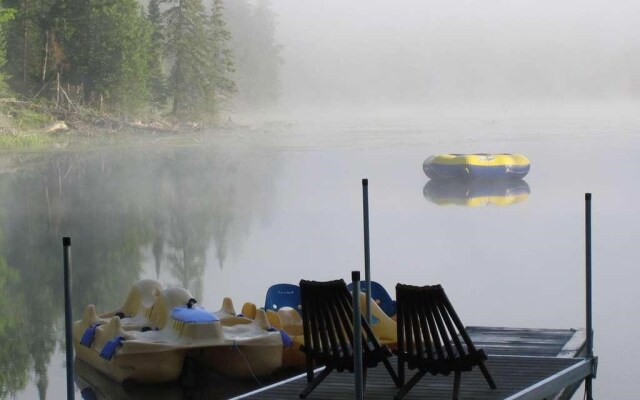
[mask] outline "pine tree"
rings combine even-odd
[[[115,111],[136,110],[147,104],[150,98],[149,70],[150,64],[151,33],[152,29],[149,21],[141,15],[139,7],[135,0],[94,0],[89,5],[78,10],[78,17],[68,20],[69,26],[67,39],[70,82],[82,85],[85,103],[97,105],[103,101]],[[89,4],[83,0],[69,0],[75,2]]]
[[[7,25],[6,35],[7,45],[7,70],[11,77],[10,82],[14,88],[25,95],[30,95],[34,88],[42,86],[42,77],[45,43],[49,43],[49,39],[45,34],[50,24],[50,17],[55,4],[55,0],[4,0],[5,6],[16,10],[15,18]]]
[[[237,109],[245,109],[249,101],[249,91],[252,71],[249,64],[250,60],[252,31],[251,20],[252,9],[247,0],[224,0],[225,20],[231,37],[230,42],[230,46],[233,50],[234,62],[234,72],[231,78],[236,82],[237,90],[234,100]]]
[[[246,0],[226,0],[227,20],[232,37],[231,43],[234,50],[236,65],[236,71],[233,76],[238,88],[236,103],[242,108],[264,109],[276,104],[278,99],[280,86],[279,79],[279,70],[281,62],[281,46],[275,42],[276,15],[272,10],[269,0],[257,0],[255,5],[251,6]]]
[[[0,6],[0,93],[4,93],[7,88],[6,81],[5,83],[7,77],[3,70],[3,68],[7,62],[6,53],[6,41],[5,30],[8,21],[12,20],[15,16],[15,9],[5,9]]]
[[[212,98],[213,89],[215,85],[212,72],[214,68],[211,64],[211,49],[209,37],[206,27],[207,17],[201,0],[167,0],[172,6],[164,13],[166,24],[167,54],[173,65],[169,79],[170,94],[173,98],[172,114],[179,118],[200,118],[216,110],[207,102]]]
[[[109,102],[118,111],[127,113],[148,106],[151,99],[150,73],[151,43],[152,27],[140,8],[136,0],[118,0],[118,9],[113,17],[113,26],[116,31],[113,37],[112,48],[116,50],[113,70],[106,74],[110,79],[104,82],[105,91],[110,92]]]
[[[253,29],[252,33],[251,60],[250,64],[252,80],[250,86],[250,104],[259,108],[267,108],[276,104],[279,96],[280,87],[279,74],[279,69],[281,62],[281,46],[275,43],[276,15],[272,10],[270,0],[257,0],[252,17],[252,23]]]
[[[166,82],[162,66],[163,57],[164,39],[163,29],[160,9],[159,4],[159,0],[150,0],[148,6],[148,18],[151,24],[152,28],[149,71],[150,73],[152,97],[152,105],[155,107],[162,107],[166,101],[167,97],[167,93]]]
[[[210,41],[212,50],[211,54],[212,58],[211,63],[213,67],[213,78],[214,84],[212,101],[215,106],[214,113],[214,117],[224,106],[228,106],[231,101],[231,97],[236,91],[236,86],[231,76],[234,71],[233,53],[229,47],[229,43],[231,36],[227,29],[223,14],[224,10],[224,6],[222,0],[214,0],[212,9],[210,25]]]

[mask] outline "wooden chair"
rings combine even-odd
[[[483,362],[488,358],[482,349],[477,350],[452,306],[443,288],[439,285],[418,287],[397,283],[396,290],[397,309],[398,367],[399,383],[403,386],[395,396],[396,400],[402,399],[426,373],[448,375],[454,373],[453,399],[458,399],[462,372],[471,370],[473,366],[478,366],[490,387],[495,390],[496,385]],[[404,386],[404,373],[405,363],[412,370],[419,370]]]
[[[343,279],[325,282],[300,280],[304,342],[300,349],[305,353],[307,377],[307,386],[300,394],[300,398],[305,398],[334,370],[341,372],[345,371],[354,372],[354,358],[353,345],[354,341],[352,297]],[[363,316],[362,320],[363,376],[366,382],[366,369],[377,366],[381,361],[390,374],[394,384],[398,385],[398,378],[389,360],[392,354],[388,348],[380,344]],[[325,365],[324,369],[315,376],[314,372],[314,365]]]

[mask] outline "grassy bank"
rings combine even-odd
[[[55,141],[52,135],[46,132],[47,127],[56,122],[56,118],[53,114],[42,108],[36,105],[18,101],[13,99],[3,99],[0,102],[0,149],[25,149],[44,148],[53,144]]]
[[[156,130],[177,133],[180,132],[167,124],[157,123],[153,126],[140,123],[131,123],[87,109],[79,108],[72,111],[60,109],[50,105],[18,100],[11,98],[0,98],[0,150],[10,151],[15,150],[30,150],[51,149],[65,147],[71,142],[83,142],[90,141],[98,144],[106,140],[111,141],[117,138],[125,138],[133,133],[139,133],[145,131],[152,134]]]
[[[10,150],[19,149],[37,149],[46,148],[56,143],[52,138],[45,134],[33,133],[35,134],[20,134],[16,135],[10,134],[4,134],[0,135],[0,149]]]
[[[231,122],[205,125],[170,120],[159,115],[155,115],[147,121],[133,121],[116,117],[80,107],[69,110],[58,109],[53,106],[0,97],[0,152],[6,153],[15,151],[77,149],[143,144],[178,144],[182,145],[199,144],[212,141],[236,144],[237,140],[248,131],[249,127],[235,124]]]

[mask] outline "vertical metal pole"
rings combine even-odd
[[[368,194],[368,179],[362,179],[363,199],[363,209],[364,233],[365,279],[366,285],[365,289],[366,297],[366,321],[371,325],[372,321],[371,316],[371,309],[370,305],[371,299],[371,287],[370,264],[370,255],[369,232],[369,217]]]
[[[354,360],[355,390],[355,400],[363,400],[363,373],[362,350],[362,334],[361,317],[359,300],[360,296],[360,271],[352,271],[352,289],[353,311],[353,322],[354,340],[353,344]]]
[[[592,308],[592,264],[591,247],[592,243],[591,236],[591,193],[585,193],[585,216],[586,268],[586,338],[586,358],[593,358],[593,331]],[[587,400],[592,400],[592,377],[591,375],[585,379],[585,388],[587,396]]]
[[[71,262],[70,251],[71,241],[70,237],[63,237],[63,253],[64,275],[64,287],[65,309],[65,335],[66,355],[67,389],[67,400],[73,400],[75,396],[75,389],[73,377],[73,361],[74,359],[72,337],[72,322],[73,324],[71,301]]]

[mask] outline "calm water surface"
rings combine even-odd
[[[369,178],[372,277],[392,292],[396,283],[443,284],[466,325],[565,328],[584,328],[584,192],[593,192],[593,236],[595,353],[601,357],[595,389],[598,398],[634,399],[637,393],[633,368],[640,352],[634,344],[638,333],[637,265],[640,222],[634,200],[639,196],[640,146],[638,124],[621,124],[610,121],[524,120],[506,123],[455,121],[426,124],[277,126],[206,145],[136,147],[77,152],[2,155],[4,171],[0,176],[0,373],[0,399],[64,399],[65,383],[61,237],[72,236],[74,312],[78,316],[85,305],[93,302],[100,311],[118,307],[133,282],[148,277],[188,288],[205,308],[218,309],[224,296],[231,296],[238,310],[246,300],[262,304],[265,291],[272,283],[350,278],[350,271],[363,269],[361,178]],[[479,189],[459,187],[441,189],[429,187],[421,165],[427,156],[443,152],[521,152],[529,157],[533,165],[517,203],[501,205],[468,197]],[[79,365],[77,371],[100,386],[102,398],[183,398],[174,388],[145,388],[131,394]],[[515,188],[496,188],[498,196]]]

